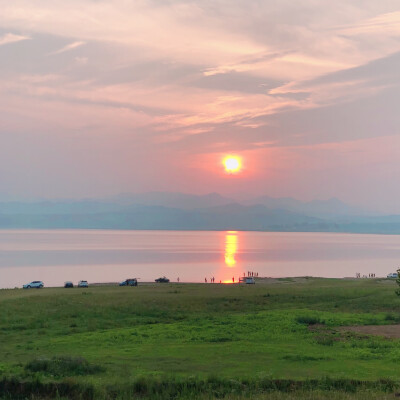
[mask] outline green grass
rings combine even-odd
[[[343,332],[339,327],[349,325],[391,324],[400,322],[400,299],[394,294],[395,284],[386,280],[346,280],[309,278],[299,281],[295,279],[252,285],[186,284],[140,285],[136,287],[93,287],[86,289],[0,290],[0,381],[0,395],[7,395],[43,398],[47,392],[67,398],[130,398],[137,395],[146,398],[216,398],[289,399],[295,389],[298,398],[334,398],[336,392],[346,393],[347,398],[368,398],[396,390],[400,374],[400,340]]]

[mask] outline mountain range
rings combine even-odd
[[[106,198],[73,200],[43,200],[19,202],[15,201],[0,202],[0,229],[31,228],[50,229],[54,228],[99,229],[140,229],[181,230],[238,230],[273,231],[305,231],[377,233],[400,233],[400,216],[379,215],[345,203],[336,198],[304,202],[291,198],[275,198],[264,196],[240,202],[216,193],[201,195],[167,192],[150,192],[138,194],[128,193]]]

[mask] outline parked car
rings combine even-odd
[[[240,277],[239,279],[239,283],[251,284],[255,284],[256,283],[254,277]]]
[[[70,281],[66,281],[64,284],[64,288],[73,288],[74,286],[72,282]]]
[[[398,274],[396,273],[391,273],[387,275],[387,278],[398,278]]]
[[[88,286],[89,286],[87,281],[85,280],[81,280],[80,282],[79,280],[78,287],[84,288],[88,288]]]
[[[44,287],[44,285],[42,281],[33,281],[29,283],[24,285],[23,286],[24,289],[37,288],[39,289]]]
[[[155,279],[155,282],[160,283],[166,283],[170,282],[170,280],[164,276],[165,277],[162,277]]]
[[[137,286],[138,284],[137,279],[135,278],[129,278],[131,279],[127,279],[119,283],[119,286]]]

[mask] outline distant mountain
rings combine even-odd
[[[104,199],[62,200],[53,200],[30,202],[0,202],[0,228],[51,228],[125,229],[196,230],[233,230],[278,231],[331,232],[380,233],[400,234],[400,215],[380,216],[368,215],[361,209],[346,204],[337,199],[322,201],[303,202],[290,198],[277,199],[263,196],[243,204],[215,193],[199,196],[179,193],[152,192],[141,194],[124,194]]]
[[[4,202],[0,203],[0,214],[5,215],[15,215],[19,214],[34,215],[63,214],[89,214],[105,212],[116,212],[122,210],[123,208],[120,204],[98,200],[49,200],[47,201],[25,202]]]
[[[146,193],[140,193],[136,194],[130,193],[121,194],[111,198],[110,200],[125,205],[135,205],[158,206],[170,207],[188,210],[199,208],[205,208],[219,206],[229,204],[234,202],[234,200],[224,197],[217,193],[211,193],[204,195],[196,195],[173,192],[150,192]]]
[[[301,225],[317,223],[317,219],[281,210],[270,210],[263,206],[244,206],[236,204],[190,210],[158,206],[130,206],[117,212],[81,213],[70,213],[62,214],[46,213],[40,214],[36,213],[26,214],[0,214],[0,228],[76,228],[99,229],[148,229],[193,230],[302,230]]]
[[[274,198],[266,196],[262,196],[246,202],[244,203],[249,205],[260,204],[272,209],[282,209],[320,218],[331,218],[347,216],[367,215],[367,212],[361,208],[349,205],[336,198],[332,198],[327,200],[315,200],[308,202],[304,202],[291,198]]]

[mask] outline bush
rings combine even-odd
[[[97,398],[93,385],[86,383],[79,383],[69,380],[61,382],[53,382],[43,383],[37,378],[31,381],[23,381],[15,377],[13,378],[2,378],[0,381],[0,399],[50,399],[93,400]]]
[[[315,338],[316,342],[321,345],[328,346],[332,346],[337,340],[338,342],[338,338],[331,335],[323,334],[321,335],[317,335]]]
[[[400,316],[398,314],[388,313],[384,316],[385,321],[398,322],[400,321]]]
[[[296,318],[296,322],[299,323],[309,325],[321,324],[325,324],[325,321],[321,320],[318,316],[310,316],[304,315],[306,316],[299,316]]]
[[[80,376],[98,373],[104,371],[103,367],[90,363],[85,359],[81,357],[56,356],[50,359],[46,358],[37,358],[27,363],[25,369],[31,372],[39,372],[56,377],[75,376]]]

